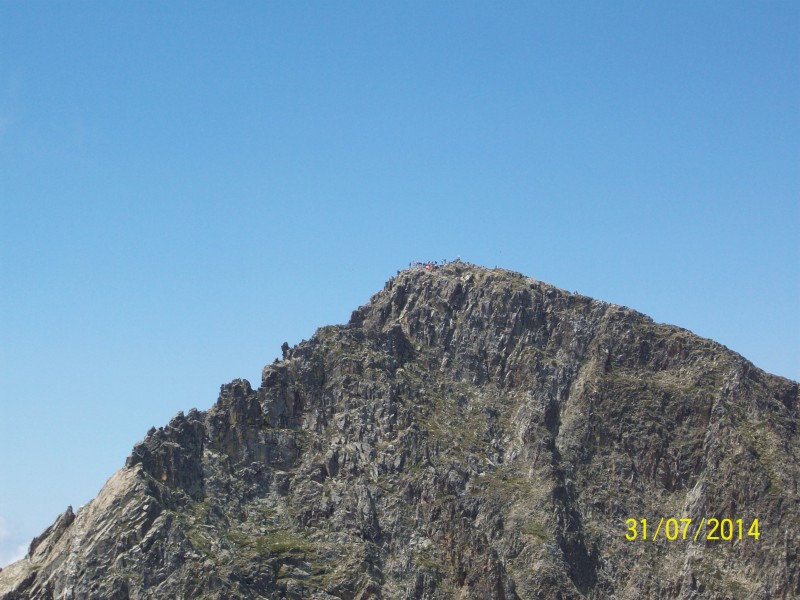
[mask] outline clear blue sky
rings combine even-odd
[[[163,425],[178,411],[211,406],[222,383],[243,376],[258,384],[261,367],[279,355],[281,342],[297,343],[323,324],[341,323],[410,260],[454,258],[509,268],[553,284],[636,309],[718,340],[770,372],[800,380],[800,113],[800,5],[792,2],[558,2],[541,3],[437,2],[202,2],[1,2],[0,12],[0,566],[71,503],[76,507],[92,498],[151,425]]]

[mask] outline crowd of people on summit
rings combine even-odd
[[[454,260],[450,261],[444,259],[441,261],[429,261],[425,262],[413,261],[409,263],[409,268],[420,268],[429,271],[433,271],[441,267],[451,263],[456,263],[460,262],[460,257],[456,257]]]

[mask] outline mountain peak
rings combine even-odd
[[[60,597],[105,598],[481,598],[575,597],[742,598],[789,597],[800,593],[796,524],[800,518],[797,383],[765,373],[721,345],[674,326],[658,324],[635,311],[568,292],[513,272],[458,262],[415,264],[397,274],[343,325],[321,327],[310,340],[283,349],[283,359],[265,367],[257,390],[243,379],[222,386],[217,402],[208,410],[177,414],[166,427],[150,430],[94,501],[73,515],[70,509],[32,544],[29,556],[0,573],[0,599]],[[651,539],[661,519],[691,519],[698,536],[672,538],[672,528]],[[711,519],[730,520],[730,539],[716,540],[698,527]],[[631,518],[639,538],[630,542]]]

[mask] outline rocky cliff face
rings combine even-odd
[[[454,263],[434,270],[410,269],[394,278],[343,326],[327,326],[264,369],[258,390],[242,379],[225,385],[211,410],[177,415],[165,428],[152,429],[93,501],[74,515],[70,508],[31,545],[28,557],[0,572],[0,599],[57,598],[94,599],[163,598],[477,598],[791,598],[800,596],[798,383],[765,373],[721,345],[623,308],[569,293],[510,272]],[[652,538],[662,516],[694,519],[687,539]],[[707,540],[708,529],[694,538],[698,521],[731,518],[733,540]],[[647,519],[647,540],[638,522],[636,540],[627,541],[629,519]],[[757,517],[760,536],[746,535]]]

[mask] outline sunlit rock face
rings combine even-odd
[[[310,340],[283,351],[283,359],[265,367],[258,389],[241,379],[224,386],[211,410],[178,415],[164,428],[152,429],[93,501],[73,515],[71,507],[31,544],[29,556],[0,572],[0,599],[279,598],[473,598],[477,600],[529,598],[791,598],[799,596],[800,448],[798,441],[798,383],[765,373],[721,345],[674,326],[662,325],[635,311],[566,292],[515,273],[458,262],[415,267],[398,274],[344,325],[323,327]]]

